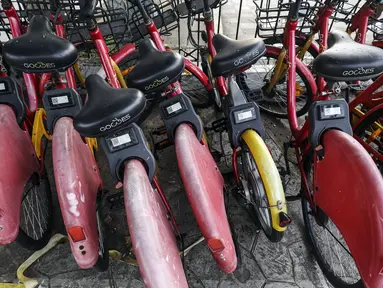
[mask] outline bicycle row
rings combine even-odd
[[[334,46],[327,49],[328,21],[333,2],[327,1],[316,12],[327,11],[319,24],[323,38],[319,54],[308,67],[302,61],[319,29],[309,35],[301,50],[296,48],[297,39],[306,39],[297,29],[303,5],[301,1],[290,3],[282,45],[267,45],[271,39],[234,40],[215,33],[212,6],[205,0],[202,11],[206,29],[203,37],[207,46],[200,50],[204,72],[189,60],[165,47],[154,21],[141,1],[134,2],[141,15],[149,36],[137,44],[128,43],[112,54],[93,15],[97,2],[92,0],[80,1],[80,18],[88,30],[102,63],[99,72],[84,79],[78,65],[78,52],[75,45],[66,39],[65,26],[59,21],[62,16],[59,2],[50,1],[49,16],[35,15],[30,19],[25,33],[18,14],[11,1],[3,0],[2,5],[11,26],[13,38],[2,45],[3,67],[0,82],[1,97],[0,102],[0,147],[5,150],[0,171],[0,212],[0,244],[6,244],[15,240],[31,249],[41,249],[50,238],[52,199],[44,165],[45,140],[51,140],[54,175],[61,211],[74,258],[81,268],[95,267],[102,271],[108,268],[109,256],[100,206],[105,192],[95,156],[99,143],[106,156],[112,177],[116,183],[122,183],[129,232],[142,277],[148,287],[188,287],[175,235],[181,236],[169,204],[156,176],[156,161],[140,125],[158,105],[169,143],[174,145],[181,179],[197,222],[214,259],[222,271],[229,274],[237,268],[237,249],[226,213],[224,180],[210,151],[203,124],[193,105],[206,106],[213,102],[224,115],[224,120],[212,125],[228,131],[232,152],[232,167],[239,194],[253,209],[264,232],[270,241],[279,242],[292,219],[288,215],[285,193],[278,170],[264,141],[265,130],[261,119],[260,108],[266,111],[264,103],[279,104],[277,97],[286,100],[287,106],[282,116],[288,117],[293,139],[284,145],[288,171],[287,148],[295,148],[302,182],[298,197],[302,202],[303,216],[310,243],[320,267],[330,282],[337,287],[381,287],[382,226],[380,221],[383,210],[383,181],[381,173],[370,154],[379,155],[379,150],[365,150],[371,145],[360,136],[353,138],[353,130],[380,108],[381,93],[371,94],[381,86],[383,50],[355,42],[346,34],[335,32],[329,36]],[[330,96],[339,96],[336,81],[354,82],[377,78],[376,82],[349,103],[343,99],[330,100]],[[186,72],[192,75],[209,91],[209,99],[184,93],[182,77]],[[259,67],[272,68],[253,90],[246,82]],[[124,69],[123,65],[136,50],[140,59],[132,66]],[[336,239],[326,247],[321,247],[323,242],[319,230]],[[192,2],[185,2],[189,18],[199,14]],[[359,108],[359,122],[352,127],[350,119],[355,107]],[[78,92],[78,81],[86,88],[88,98],[84,102]],[[14,75],[14,71],[23,72],[24,90]],[[282,97],[276,93],[275,85],[288,87]],[[297,117],[308,112],[308,118],[301,127]],[[376,144],[381,131],[368,138]],[[305,100],[304,110],[296,104],[301,97]],[[379,131],[379,114],[372,124]],[[273,64],[265,63],[264,57],[276,59]],[[357,83],[349,86],[348,92],[357,90]],[[261,99],[252,99],[250,94],[261,95]],[[345,272],[343,262],[351,263]],[[344,251],[339,253],[337,243]]]

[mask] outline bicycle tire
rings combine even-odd
[[[278,242],[282,240],[286,228],[275,229],[274,226],[279,224],[279,211],[276,213],[271,213],[271,209],[278,209],[275,204],[276,200],[269,198],[269,195],[282,194],[284,198],[283,186],[277,169],[271,155],[261,137],[254,130],[248,130],[244,133],[254,133],[254,137],[246,137],[242,136],[241,152],[243,158],[245,154],[251,156],[250,161],[253,161],[252,167],[251,171],[243,171],[245,179],[249,185],[249,193],[252,192],[250,196],[252,196],[254,203],[250,203],[259,223],[267,238],[272,242]],[[263,202],[258,203],[256,196],[261,196],[262,189],[264,193]],[[249,160],[242,159],[242,166]],[[285,199],[277,199],[285,203],[287,203]],[[266,223],[265,217],[269,218],[269,223]],[[288,212],[285,207],[282,212]],[[274,178],[278,177],[279,181]],[[257,145],[254,146],[256,141]],[[261,215],[264,214],[265,218]],[[267,208],[262,208],[262,206]]]
[[[278,96],[275,87],[270,94],[266,95],[264,90],[261,88],[264,88],[265,77],[261,78],[261,82],[251,85],[248,75],[250,75],[249,69],[237,75],[236,79],[239,86],[249,101],[255,101],[263,112],[274,116],[278,118],[288,118],[287,107],[286,100],[287,102],[287,84],[286,77],[276,85],[283,86],[283,89],[278,90]],[[306,93],[305,99],[302,102],[303,106],[297,108],[297,116],[300,117],[307,113],[312,103],[312,90],[307,79],[305,77],[303,72],[296,66],[297,79],[301,79],[305,87]],[[285,99],[284,104],[280,111],[277,111],[271,107],[277,103],[279,103],[274,100],[276,95],[282,100]],[[275,55],[266,51],[266,54],[262,57],[251,67],[258,66],[262,58],[273,59],[277,60],[279,55]],[[270,39],[266,39],[264,43],[271,45],[281,44],[282,45],[278,37],[275,37]],[[310,46],[308,50],[309,54],[316,57],[319,54]],[[296,38],[297,45],[304,45],[304,40],[300,38]],[[259,98],[254,100],[254,95]],[[270,73],[270,70],[266,75]]]
[[[329,265],[322,254],[321,249],[318,245],[315,235],[314,227],[312,226],[310,218],[309,203],[307,199],[303,196],[301,200],[303,217],[306,230],[306,237],[308,241],[317,262],[320,268],[327,279],[334,287],[341,288],[363,288],[364,286],[361,279],[360,279],[354,283],[347,283],[342,280],[339,276],[335,275],[334,271],[329,267]],[[304,168],[306,175],[307,179],[311,179],[311,175],[313,162],[313,152],[309,152],[304,161]],[[326,222],[331,220],[327,215],[323,214]],[[315,222],[320,220],[313,219]]]
[[[364,119],[362,121],[358,123],[354,130],[354,133],[362,139],[365,137],[368,126],[371,126],[371,124],[376,122],[379,118],[383,118],[383,109],[378,109],[369,115]],[[375,161],[382,175],[383,175],[383,163],[378,160],[376,161]],[[379,122],[383,125],[383,120]],[[383,139],[381,136],[381,141],[383,141]],[[383,142],[382,144],[382,150],[383,148]]]
[[[15,241],[20,245],[25,248],[29,250],[36,251],[42,249],[49,241],[51,236],[53,221],[52,222],[53,208],[51,191],[50,187],[46,172],[41,175],[36,173],[27,181],[26,187],[29,187],[29,184],[32,183],[32,188],[26,188],[27,191],[24,191],[23,199],[21,205],[21,211],[20,209],[21,217],[19,231],[18,235]],[[31,193],[33,187],[38,187],[37,190],[33,190],[36,194],[36,206],[41,207],[41,198],[37,200],[37,195],[41,195],[45,194],[44,198],[46,201],[47,207],[46,205],[47,210],[45,216],[45,223],[46,225],[39,238],[33,237],[31,236],[28,228],[23,228],[23,219],[25,208],[25,204],[27,200],[29,204],[34,201],[33,196]],[[42,214],[35,213],[31,213],[32,219]]]

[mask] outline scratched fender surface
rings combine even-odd
[[[0,105],[0,153],[1,157],[0,166],[0,244],[7,244],[15,240],[18,234],[19,228],[21,203],[25,185],[34,172],[38,172],[40,167],[33,148],[29,134],[21,129],[17,123],[15,115],[11,107],[4,105]]]
[[[145,168],[139,160],[131,160],[125,165],[124,178],[124,197],[127,216],[127,220],[132,241],[139,268],[146,287],[167,288],[184,287],[188,287],[185,275],[179,254],[175,237],[162,202],[158,194],[152,187],[149,181]]]
[[[207,147],[201,144],[196,137],[194,132],[188,124],[182,124],[176,129],[175,139],[175,143],[178,165],[183,183],[190,203],[200,229],[216,261],[221,269],[226,273],[230,273],[235,270],[237,263],[237,259],[235,249],[228,222],[224,202],[223,187],[224,181],[212,156]]]
[[[96,198],[98,191],[102,184],[100,174],[95,160],[88,146],[83,141],[78,132],[73,129],[73,120],[64,116],[56,122],[52,139],[52,153],[54,173],[59,202],[65,226],[67,230],[72,227],[78,226],[83,228],[86,239],[78,242],[74,242],[69,235],[70,243],[75,260],[81,268],[90,268],[97,262],[98,258],[99,245],[97,229],[96,214]],[[85,247],[80,250],[80,246]]]
[[[336,130],[330,130],[323,135],[324,159],[316,163],[316,185],[318,189],[315,196],[316,203],[332,220],[341,232],[350,249],[366,287],[376,288],[383,287],[383,277],[381,273],[383,266],[383,179],[375,164],[369,155],[357,141],[347,134]]]

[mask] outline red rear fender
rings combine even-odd
[[[372,288],[383,287],[383,277],[381,273],[383,265],[383,179],[375,164],[369,155],[357,141],[347,134],[336,130],[329,130],[322,137],[325,154],[323,160],[316,163],[316,185],[318,189],[315,195],[316,204],[332,219],[342,233],[350,249],[366,286]]]
[[[17,237],[19,229],[21,201],[25,185],[34,172],[38,172],[40,167],[33,148],[29,134],[21,129],[17,123],[15,115],[12,109],[8,106],[4,105],[0,105],[0,153],[1,157],[0,164],[0,244],[7,244],[13,241]]]
[[[63,117],[56,122],[52,139],[52,152],[54,172],[59,201],[64,222],[67,230],[73,227],[81,227],[86,239],[81,241],[75,242],[69,237],[72,252],[78,264],[82,268],[89,268],[95,265],[98,258],[99,244],[97,231],[96,212],[96,197],[102,183],[97,164],[87,144],[84,143],[78,132],[74,130],[72,118]]]

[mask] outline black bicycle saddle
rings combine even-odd
[[[383,72],[383,50],[377,47],[358,43],[353,40],[348,33],[341,31],[335,31],[330,33],[328,39],[328,49],[315,58],[313,64],[313,68],[316,73],[327,80],[340,81],[349,81],[366,80],[377,77],[379,75]]]
[[[29,73],[39,73],[65,70],[73,65],[78,60],[78,53],[76,47],[69,41],[53,34],[49,20],[45,16],[39,15],[34,15],[31,20],[27,32],[23,35],[10,40],[3,45],[3,56],[8,64],[18,70]]]
[[[146,105],[146,99],[143,93],[136,89],[129,88],[125,89],[121,88],[112,88],[103,78],[96,74],[92,74],[86,78],[86,85],[88,93],[88,100],[79,113],[74,117],[74,127],[81,135],[89,137],[97,137],[113,133],[124,126],[134,122],[144,110]]]
[[[140,55],[140,59],[127,76],[127,86],[130,87],[139,89],[145,93],[149,93],[164,90],[168,85],[177,81],[181,75],[184,69],[184,60],[181,55],[168,51],[160,51],[156,49],[150,39],[145,39],[139,44],[138,48]]]
[[[227,76],[231,74],[240,69],[253,64],[257,61],[263,56],[266,51],[265,45],[263,41],[259,39],[239,40],[233,40],[226,36],[220,34],[216,34],[213,38],[213,45],[216,50],[217,54],[213,59],[211,64],[211,68],[213,76]]]

